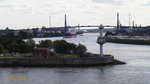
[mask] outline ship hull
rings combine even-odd
[[[70,35],[72,34],[63,36],[63,38],[75,38],[77,36],[75,35]]]

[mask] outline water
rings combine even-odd
[[[110,54],[114,55],[116,59],[126,62],[128,64],[122,65],[116,65],[104,66],[100,67],[100,66],[95,67],[79,68],[23,68],[19,67],[15,68],[0,68],[0,84],[150,84],[150,79],[149,81],[150,75],[150,46],[144,45],[137,45],[123,44],[108,43],[104,44],[104,53]],[[78,44],[80,43],[86,45],[88,49],[88,52],[99,53],[99,46],[96,42],[97,36],[100,35],[96,33],[92,33],[90,34],[84,34],[84,36],[79,36],[76,38],[66,39],[61,37],[53,38],[35,38],[36,43],[38,43],[38,41],[47,39],[54,40],[63,39],[69,41],[67,42],[72,42]],[[20,77],[27,78],[27,80],[6,80],[6,78],[22,78]]]

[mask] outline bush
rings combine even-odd
[[[63,53],[68,54],[69,52],[69,47],[68,43],[64,40],[57,40],[53,42],[53,47],[55,52],[58,53]]]
[[[68,47],[69,53],[75,54],[77,50],[77,45],[73,43],[67,43]]]
[[[53,42],[53,47],[55,52],[58,53],[70,54],[74,54],[81,55],[87,51],[85,50],[87,50],[85,46],[80,44],[78,45],[77,45],[73,43],[68,43],[67,41],[63,40],[57,40]]]
[[[77,49],[76,53],[77,55],[81,55],[87,51],[87,49],[84,45],[80,44],[77,46]]]
[[[22,53],[24,54],[32,52],[32,51],[35,46],[40,47],[48,48],[53,49],[55,49],[53,50],[57,53],[68,54],[75,54],[80,55],[82,54],[87,50],[85,46],[80,44],[78,45],[77,45],[73,43],[68,43],[67,41],[63,40],[57,40],[53,42],[50,40],[43,40],[45,41],[41,40],[39,45],[35,44],[35,41],[31,39],[29,39],[26,41],[24,41],[20,39],[4,38],[0,38],[0,53],[3,53],[3,50],[8,51],[10,53],[14,52],[15,53]]]
[[[51,40],[43,40],[38,43],[40,43],[39,46],[45,48],[49,48],[51,50],[53,46],[53,44]]]
[[[26,41],[26,42],[21,39],[9,38],[2,38],[1,36],[0,41],[1,45],[3,45],[2,48],[3,46],[3,50],[7,51],[7,54],[9,52],[10,53],[14,52],[15,53],[20,53],[29,51],[32,52],[33,47],[34,49],[35,44],[34,40],[30,39]]]
[[[31,52],[30,49],[30,45],[27,44],[27,43],[24,43],[20,44],[19,48],[19,52],[23,54]]]
[[[4,50],[3,46],[0,44],[0,54],[2,54]]]
[[[15,52],[13,53],[19,52],[19,45],[14,39],[13,41],[10,45],[8,50],[10,51],[8,52]]]
[[[26,42],[29,46],[30,47],[29,50],[31,53],[33,50],[33,49],[35,46],[36,45],[34,40],[31,38],[26,41]]]

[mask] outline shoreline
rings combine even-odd
[[[86,67],[99,66],[114,65],[126,64],[127,63],[114,59],[114,57],[107,57],[101,58],[103,57],[97,58],[98,57],[94,58],[96,57],[93,58],[89,57],[91,58],[87,57],[89,58],[72,59],[74,58],[68,59],[63,59],[65,58],[61,59],[0,59],[0,67]]]
[[[118,38],[114,39],[106,39],[107,42],[114,43],[126,44],[130,44],[141,45],[150,45],[150,40],[143,40],[129,39],[121,39]]]

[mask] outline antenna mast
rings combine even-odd
[[[51,28],[51,16],[49,16],[49,28]]]
[[[129,13],[129,27],[131,24],[131,17],[130,19],[131,15]]]

